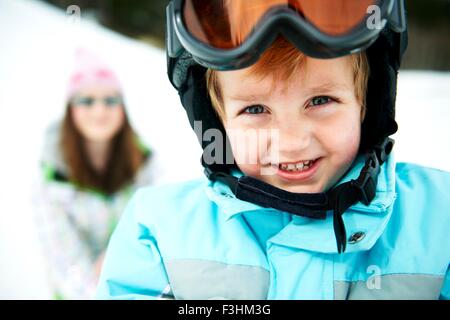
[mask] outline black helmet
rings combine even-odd
[[[326,219],[326,210],[333,210],[334,226],[338,252],[345,251],[346,241],[345,229],[341,215],[352,205],[359,201],[368,205],[374,197],[380,165],[384,163],[395,142],[388,137],[396,132],[395,109],[397,77],[403,55],[407,46],[407,31],[405,17],[404,0],[367,0],[381,6],[379,28],[373,31],[362,25],[355,27],[344,36],[332,37],[316,30],[311,31],[303,25],[301,18],[299,25],[294,25],[292,16],[298,16],[298,12],[287,12],[286,7],[270,11],[266,18],[271,22],[261,26],[261,32],[243,44],[235,50],[241,50],[241,54],[233,57],[245,56],[234,65],[232,58],[222,66],[214,55],[227,55],[230,49],[210,48],[199,42],[195,47],[195,39],[189,34],[182,8],[197,3],[218,3],[224,0],[188,0],[172,0],[167,9],[167,21],[168,75],[172,85],[177,89],[193,130],[196,121],[201,121],[203,133],[209,129],[219,129],[223,134],[226,152],[232,152],[223,126],[212,106],[207,90],[205,75],[208,67],[224,70],[242,68],[257,60],[258,56],[273,42],[280,33],[295,44],[299,43],[293,30],[298,31],[305,37],[316,37],[318,44],[311,43],[307,48],[308,54],[321,58],[331,58],[366,50],[370,69],[366,99],[367,112],[362,127],[360,153],[367,153],[367,161],[358,178],[339,185],[324,193],[312,194],[298,194],[285,191],[248,176],[237,178],[231,175],[231,170],[238,167],[234,163],[228,164],[225,160],[210,164],[205,162],[202,156],[202,164],[209,179],[220,180],[228,185],[237,198],[264,206],[315,219]],[[204,151],[210,142],[203,140],[199,134],[199,140]],[[250,52],[246,57],[242,52]],[[333,44],[339,50],[333,50]],[[338,40],[345,44],[340,46]],[[340,0],[343,2],[355,0]]]

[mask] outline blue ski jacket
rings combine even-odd
[[[296,216],[270,208],[265,208],[237,199],[226,185],[205,178],[180,184],[140,189],[135,195],[111,238],[96,296],[101,299],[376,299],[450,299],[450,275],[449,271],[450,253],[450,173],[406,163],[395,163],[392,154],[382,166],[378,180],[375,199],[368,206],[358,203],[349,208],[343,215],[348,237],[347,250],[342,254],[337,253],[331,211],[326,220],[317,220]],[[338,184],[357,177],[365,161],[361,156]]]

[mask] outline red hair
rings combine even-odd
[[[279,37],[270,48],[265,51],[257,62],[249,68],[249,74],[257,77],[261,79],[269,75],[274,77],[274,85],[276,81],[290,81],[293,76],[297,73],[304,63],[306,56],[288,41],[281,37]],[[368,61],[365,51],[348,56],[349,57],[353,70],[355,89],[355,95],[362,108],[362,118],[364,118],[366,98],[367,84],[370,70]],[[213,106],[219,116],[223,119],[225,114],[218,76],[217,71],[209,69],[206,74],[207,88]]]

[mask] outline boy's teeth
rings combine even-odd
[[[303,163],[300,163],[296,164],[296,169],[298,170],[302,170],[305,166],[305,164]]]
[[[313,160],[310,160],[306,161],[300,162],[296,164],[289,163],[291,164],[280,164],[279,167],[281,170],[290,171],[300,171],[308,169],[313,164]]]

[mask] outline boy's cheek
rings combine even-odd
[[[237,160],[237,164],[239,168],[244,174],[245,175],[249,176],[256,177],[260,176],[260,166],[256,164],[240,163]]]
[[[355,112],[350,114],[348,112],[341,115],[332,121],[321,126],[316,132],[320,143],[328,147],[327,149],[340,153],[347,150],[349,153],[353,153],[355,146],[358,147],[360,143],[361,133],[361,124],[360,119],[355,107]]]
[[[352,126],[347,126],[347,130],[340,130],[340,134],[335,134],[336,131],[330,133],[329,138],[323,141],[327,141],[327,152],[331,157],[333,165],[336,171],[335,175],[339,175],[346,171],[353,162],[357,155],[358,154],[361,136],[361,131],[360,126],[356,125]]]
[[[249,166],[249,170],[259,166],[258,165],[261,161],[265,159],[269,149],[270,149],[270,143],[268,137],[267,130],[259,129],[250,129],[234,128],[230,130],[227,130],[227,134],[236,163],[245,166]]]

